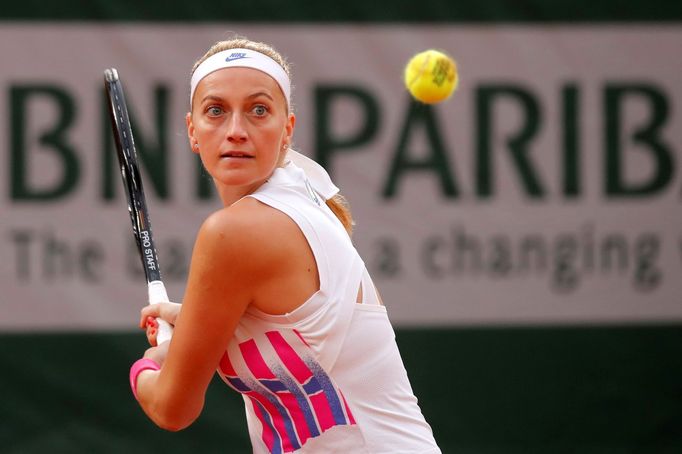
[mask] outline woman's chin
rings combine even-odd
[[[239,174],[232,172],[227,173],[221,172],[213,178],[218,184],[227,188],[251,188],[255,189],[265,182],[268,178],[251,175]]]

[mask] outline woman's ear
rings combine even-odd
[[[287,138],[287,142],[289,145],[292,143],[293,135],[295,127],[296,119],[295,115],[291,112],[288,117],[287,124],[286,122],[285,129]]]
[[[282,145],[279,154],[278,166],[281,167],[287,155],[287,151],[292,145],[293,134],[296,120],[295,115],[291,112],[288,116],[287,121],[285,125],[284,134]]]
[[[187,131],[190,147],[193,152],[199,154],[199,144],[194,135],[195,130],[192,119],[191,112],[187,112],[186,117],[186,121]]]

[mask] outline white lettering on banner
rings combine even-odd
[[[355,239],[397,326],[428,325],[629,322],[682,320],[682,218],[681,201],[682,124],[679,49],[682,30],[673,26],[600,27],[357,26],[350,37],[346,26],[281,26],[249,24],[237,32],[276,45],[294,64],[295,147],[324,163],[350,201],[357,224]],[[194,236],[200,223],[219,204],[187,143],[184,121],[188,103],[188,69],[210,44],[224,37],[224,27],[164,25],[98,27],[90,24],[7,25],[0,29],[0,43],[20,43],[28,52],[0,44],[0,56],[13,63],[0,73],[0,102],[10,114],[0,119],[0,133],[7,138],[0,151],[9,178],[0,190],[0,330],[134,329],[146,292],[139,256],[132,238],[101,89],[103,69],[114,66],[119,70],[129,103],[161,269],[172,299],[181,299]],[[429,47],[445,49],[458,60],[460,88],[447,103],[429,107],[411,103],[401,81],[402,68],[412,54]],[[146,263],[156,264],[147,231],[140,231]]]

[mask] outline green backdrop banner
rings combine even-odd
[[[397,338],[415,393],[444,453],[503,454],[592,453],[596,454],[673,453],[682,450],[682,330],[679,326],[660,327],[612,327],[421,330],[398,330]],[[148,421],[133,399],[127,381],[127,368],[145,347],[142,334],[92,334],[38,335],[0,335],[0,357],[3,367],[0,377],[0,452],[13,454],[62,453],[137,453],[161,451],[171,453],[250,453],[242,399],[216,378],[210,386],[204,411],[192,427],[177,433],[163,432]]]
[[[141,2],[134,0],[68,0],[55,3],[28,0],[4,5],[0,17],[14,20],[71,21],[93,20],[106,22],[123,21],[223,22],[228,21],[251,22],[308,22],[337,23],[342,22],[367,23],[390,22],[413,23],[447,23],[464,22],[468,23],[533,22],[551,23],[556,22],[679,22],[682,18],[682,6],[676,1],[655,0],[651,1],[639,0],[629,1],[626,8],[619,0],[604,0],[597,2],[586,0],[526,0],[522,1],[506,0],[460,0],[456,2],[445,0],[399,0],[370,2],[359,0],[348,0],[342,3],[323,2],[268,0],[258,0],[235,2],[228,4],[215,0],[206,0],[199,2],[152,0]]]

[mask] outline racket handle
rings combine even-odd
[[[149,304],[156,304],[164,302],[169,302],[169,298],[165,286],[162,281],[156,280],[148,283],[148,298]],[[170,340],[172,336],[173,329],[171,325],[165,321],[157,317],[158,328],[157,341],[157,345]]]

